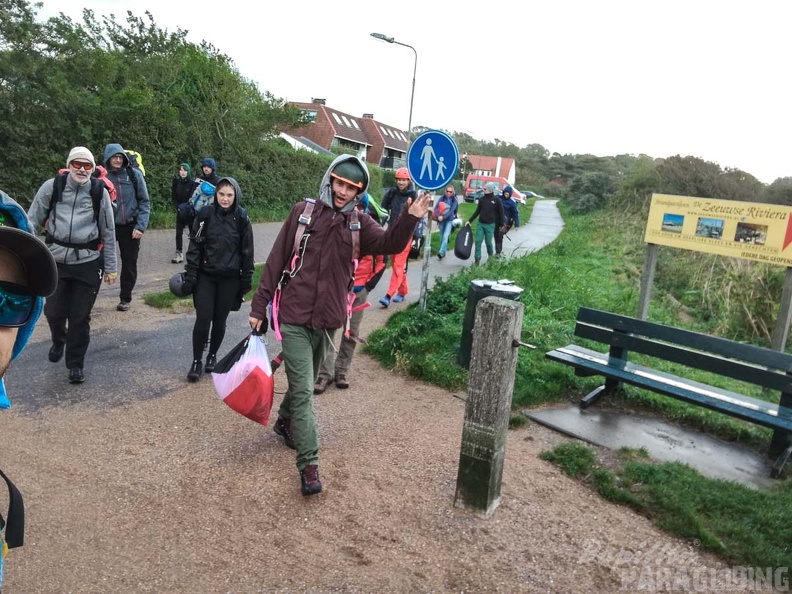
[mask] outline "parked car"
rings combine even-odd
[[[526,198],[537,198],[542,199],[545,197],[536,193],[529,190],[522,190],[522,195],[523,193]]]

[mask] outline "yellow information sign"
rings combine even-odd
[[[653,194],[645,234],[646,243],[746,259],[782,266],[792,266],[792,207],[767,204],[660,194]]]

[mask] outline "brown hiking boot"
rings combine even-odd
[[[291,428],[291,419],[286,419],[279,416],[273,427],[273,431],[284,439],[284,444],[291,449],[296,449],[294,442],[293,434]]]
[[[314,394],[321,394],[325,391],[327,387],[330,382],[329,378],[319,377],[316,382],[313,390]]]
[[[319,493],[322,491],[322,486],[319,479],[318,466],[309,464],[304,467],[300,472],[301,482],[301,491],[303,496],[306,496]]]
[[[335,384],[337,388],[341,389],[345,389],[349,388],[349,383],[346,378],[346,374],[335,374]]]

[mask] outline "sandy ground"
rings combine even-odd
[[[656,530],[647,519],[605,502],[537,456],[564,438],[534,423],[509,433],[500,507],[487,520],[453,507],[465,395],[449,393],[386,370],[360,352],[353,363],[354,377],[350,390],[330,389],[315,400],[322,446],[320,470],[325,491],[316,497],[302,498],[293,454],[272,431],[238,415],[220,403],[207,379],[159,398],[114,408],[81,405],[43,410],[38,415],[4,414],[3,427],[3,465],[25,493],[28,517],[26,545],[9,554],[4,592],[538,592],[691,591],[696,578],[727,569],[715,559]],[[386,320],[384,311],[372,307],[366,319],[366,331]],[[725,591],[707,579],[700,580],[698,591]],[[284,392],[284,373],[276,372],[276,392]]]

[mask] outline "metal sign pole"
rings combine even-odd
[[[428,130],[419,135],[410,143],[407,153],[407,167],[416,189],[423,188],[430,191],[434,191],[445,186],[451,182],[459,166],[459,151],[453,139],[447,134],[438,130]],[[422,276],[418,308],[420,313],[425,310],[428,287],[429,269],[429,262],[431,255],[431,241],[432,213],[427,213],[425,222],[424,243],[422,262]]]
[[[425,310],[428,288],[429,268],[429,264],[431,256],[431,247],[432,217],[428,212],[425,216],[426,220],[424,235],[425,239],[424,242],[422,258],[422,268],[421,283],[418,308],[419,312],[423,312]]]

